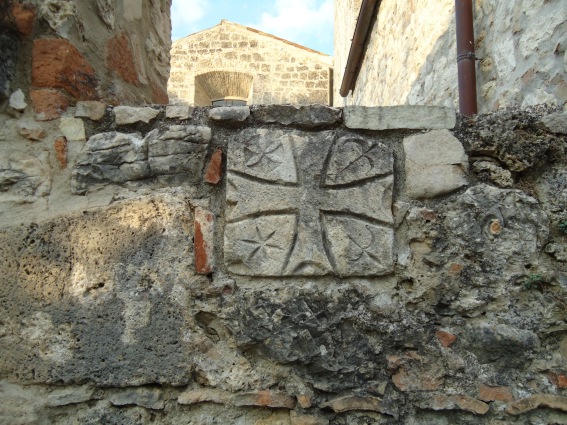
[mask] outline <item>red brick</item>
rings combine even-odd
[[[482,384],[480,384],[478,389],[479,399],[483,401],[498,401],[509,402],[513,400],[513,396],[511,391],[509,387],[501,386],[489,386]]]
[[[222,149],[217,149],[212,156],[207,167],[205,175],[205,182],[212,184],[217,184],[221,180],[222,170]]]
[[[213,241],[214,235],[214,215],[211,213],[201,208],[196,208],[195,212],[194,227],[194,246],[195,266],[197,273],[204,274],[208,274],[212,272],[214,268],[214,245]]]
[[[74,45],[64,39],[36,39],[34,43],[32,54],[32,83],[34,87],[62,89],[78,100],[98,100],[97,90],[98,82],[93,68]]]
[[[169,104],[169,97],[167,91],[161,88],[154,83],[153,83],[149,86],[151,87],[152,95],[152,102],[155,104],[161,104],[165,105]]]
[[[122,32],[108,41],[107,46],[107,51],[106,64],[109,69],[116,72],[125,82],[135,84],[139,83],[137,72],[134,60],[134,56],[132,51],[129,38],[126,33]]]
[[[67,168],[67,162],[68,144],[67,140],[63,135],[55,139],[54,148],[56,153],[56,157],[60,165],[61,170]]]
[[[34,5],[27,3],[22,4],[17,2],[12,4],[12,13],[15,25],[19,32],[24,35],[30,35],[33,31],[34,22],[36,17],[36,9]]]
[[[561,388],[567,388],[567,376],[564,374],[560,373],[550,372],[549,375],[548,375],[551,381],[556,387]]]
[[[445,331],[440,330],[435,332],[435,334],[442,346],[447,348],[448,347],[453,344],[457,337],[457,336]]]
[[[36,119],[39,121],[46,121],[55,119],[60,117],[62,113],[66,111],[69,106],[69,98],[57,90],[41,89],[42,90],[31,90],[30,95],[36,115]]]
[[[286,394],[267,390],[263,390],[255,392],[239,394],[235,395],[232,400],[233,405],[238,406],[256,406],[278,408],[286,408],[291,410],[295,408],[296,402],[294,398]]]

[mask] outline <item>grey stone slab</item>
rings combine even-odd
[[[115,118],[116,124],[121,125],[133,124],[139,122],[143,122],[148,123],[154,119],[159,113],[159,109],[155,109],[150,107],[138,107],[122,106],[118,106],[114,108]]]
[[[556,133],[567,134],[567,112],[566,111],[562,112],[558,112],[548,115],[541,120],[544,124],[551,132]]]
[[[209,110],[209,118],[217,122],[234,123],[232,124],[245,122],[250,115],[250,108],[247,106],[230,106],[228,107],[219,107],[213,108]]]
[[[339,137],[332,131],[314,133],[261,129],[252,129],[241,132],[232,142],[228,150],[227,224],[225,228],[225,261],[230,272],[245,275],[286,276],[338,275],[353,276],[387,275],[392,269],[393,219],[391,210],[393,178],[392,171],[393,163],[391,150],[377,140],[358,136]]]
[[[430,198],[451,192],[467,184],[465,172],[468,166],[468,158],[461,143],[447,130],[437,130],[413,136],[405,138],[403,142],[405,157],[405,163],[406,183],[405,188],[407,196],[418,199]]]
[[[454,128],[456,121],[456,114],[453,109],[445,107],[412,105],[401,105],[399,106],[375,107],[353,106],[348,106],[343,109],[344,122],[348,128],[359,129],[377,130],[398,129],[449,129]]]
[[[113,405],[118,406],[136,405],[157,410],[163,409],[165,405],[162,391],[158,389],[146,388],[134,388],[132,389],[126,389],[110,394],[108,398]]]
[[[341,110],[323,105],[293,106],[295,105],[268,105],[258,107],[253,110],[253,116],[259,123],[278,123],[284,125],[292,125],[305,128],[316,128],[320,127],[331,126],[338,122],[341,118]]]
[[[75,117],[86,118],[95,121],[100,121],[104,117],[106,110],[106,106],[103,102],[95,101],[78,101],[76,108]]]
[[[192,114],[195,108],[189,106],[181,105],[170,105],[166,107],[166,117],[171,119],[175,118],[180,119],[188,119]]]

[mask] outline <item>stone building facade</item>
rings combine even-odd
[[[214,101],[230,100],[248,104],[310,104],[314,103],[327,104],[331,103],[332,67],[332,58],[324,54],[257,30],[223,20],[217,26],[188,36],[174,42],[171,51],[171,75],[168,86],[169,95],[172,103],[179,103],[201,106],[209,106]]]
[[[383,105],[416,104],[458,106],[454,0],[405,1],[385,0],[381,2],[354,90],[347,98],[341,98],[338,93],[343,76],[354,27],[361,1],[357,0],[336,0],[335,5],[335,105]],[[494,0],[477,1],[474,12],[477,62],[477,87],[479,111],[485,112],[512,105],[531,105],[543,103],[562,105],[567,101],[567,9],[563,0],[547,0],[506,2]]]

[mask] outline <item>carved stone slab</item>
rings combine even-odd
[[[307,132],[266,129],[246,129],[230,142],[228,154],[227,206],[224,242],[226,264],[229,271],[236,274],[258,276],[311,276],[322,275],[361,276],[382,275],[390,273],[393,267],[393,219],[391,210],[393,178],[393,157],[390,149],[376,140],[356,135],[338,137],[334,131]]]

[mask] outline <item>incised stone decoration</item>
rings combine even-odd
[[[312,276],[317,275],[364,276],[389,274],[392,270],[393,219],[391,211],[393,176],[393,157],[389,148],[374,139],[350,135],[340,135],[333,131],[310,133],[298,131],[286,132],[282,130],[251,129],[242,131],[230,144],[228,156],[227,219],[225,231],[225,261],[230,272],[245,275],[272,276]]]

